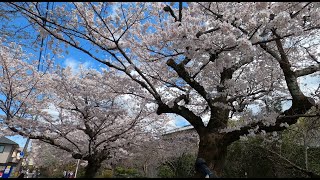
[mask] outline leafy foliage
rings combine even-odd
[[[196,158],[195,155],[189,154],[182,154],[181,156],[177,157],[173,157],[172,160],[169,160],[167,161],[158,168],[158,176],[162,178],[189,178],[193,176],[195,172],[194,169],[194,163]]]
[[[249,138],[247,141],[239,141],[234,143],[228,147],[228,155],[224,171],[224,177],[240,177],[257,178],[261,177],[280,178],[288,177],[292,178],[303,177],[308,177],[306,174],[296,169],[290,164],[282,159],[277,155],[267,150],[270,150],[276,152],[287,159],[291,162],[300,167],[304,167],[305,160],[304,147],[300,145],[293,143],[292,139],[284,138],[284,135],[289,132],[284,132],[282,137],[279,142],[263,143],[264,139],[260,137]],[[315,173],[319,174],[319,163],[320,157],[319,155],[320,151],[319,147],[308,148],[308,153],[309,169]]]
[[[141,176],[137,170],[132,168],[118,167],[116,167],[114,171],[114,173],[113,177],[116,178],[136,178],[141,177]]]
[[[95,177],[98,178],[112,178],[113,176],[113,171],[109,169],[103,169],[105,170],[100,170],[100,173],[99,171]]]

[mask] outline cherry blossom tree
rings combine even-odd
[[[45,102],[47,98],[38,98],[42,91],[39,89],[44,89],[44,81],[47,77],[46,73],[37,71],[36,64],[37,62],[29,59],[33,57],[27,55],[22,52],[21,46],[14,43],[5,46],[1,41],[0,50],[0,66],[1,70],[0,75],[0,94],[1,124],[2,132],[7,135],[18,132],[20,130],[27,132],[29,132],[29,128],[36,125],[33,120],[37,117],[33,116],[39,112],[36,107]]]
[[[108,81],[117,79],[117,74],[102,73],[94,70],[80,68],[78,73],[72,73],[71,68],[61,69],[47,73],[37,71],[37,61],[33,61],[35,64],[30,64],[26,61],[22,60],[23,54],[19,47],[10,47],[2,46],[1,49],[1,100],[1,109],[5,115],[1,115],[2,123],[2,127],[13,132],[32,139],[36,139],[61,149],[71,154],[74,158],[88,161],[85,174],[86,177],[93,177],[100,167],[102,162],[107,159],[114,158],[118,158],[129,154],[128,149],[133,145],[137,145],[142,142],[150,140],[154,137],[156,132],[149,130],[154,126],[158,125],[152,122],[154,118],[145,106],[144,101],[138,101],[128,97],[124,98],[123,95],[116,92],[117,86],[113,86]],[[155,122],[159,124],[164,120]],[[119,82],[122,79],[118,77]]]
[[[89,71],[81,70],[79,74],[73,75],[71,69],[66,69],[57,77],[53,78],[48,89],[53,89],[49,92],[49,96],[52,96],[52,108],[58,112],[58,117],[43,117],[50,123],[52,130],[55,134],[56,138],[60,138],[62,140],[57,139],[59,146],[63,146],[68,152],[72,152],[74,157],[78,156],[82,159],[88,161],[88,165],[86,171],[86,177],[93,177],[101,165],[102,161],[110,158],[128,154],[127,150],[133,145],[148,139],[147,132],[142,129],[146,124],[142,124],[142,119],[147,117],[143,104],[129,104],[125,101],[122,102],[120,97],[111,93],[106,93],[110,85],[104,81],[113,77],[98,73],[92,70]],[[128,106],[126,108],[124,102]]]
[[[28,157],[33,159],[34,161],[34,165],[38,167],[45,168],[53,170],[54,169],[59,168],[59,170],[62,170],[62,167],[67,165],[68,164],[76,164],[76,160],[73,158],[71,154],[66,151],[62,150],[59,148],[46,143],[42,142],[38,140],[32,140],[31,151],[30,149],[29,155]]]
[[[55,53],[63,54],[65,45],[70,46],[88,55],[98,62],[127,75],[129,79],[142,87],[144,91],[137,91],[133,88],[121,90],[142,97],[157,105],[157,114],[171,113],[183,116],[195,129],[200,137],[198,157],[206,160],[209,166],[218,176],[222,175],[228,145],[244,136],[283,130],[294,123],[319,101],[304,94],[298,82],[300,77],[319,74],[319,30],[320,20],[319,2],[260,2],[156,3],[87,3],[80,2],[56,4],[51,8],[46,8],[47,3],[9,3],[12,8],[21,12],[33,25],[43,38],[47,38]],[[281,112],[265,110],[269,105],[269,100],[288,101],[292,103],[288,109]],[[227,127],[230,116],[240,116],[247,121],[236,127]],[[249,116],[251,106],[258,106],[261,110],[261,119],[254,119]]]
[[[159,167],[167,162],[169,162],[176,158],[181,156],[184,154],[189,154],[196,155],[198,140],[196,132],[185,132],[189,135],[179,132],[174,133],[176,134],[171,134],[167,133],[163,134],[160,138],[155,139],[152,141],[143,143],[138,146],[134,147],[133,151],[133,155],[123,159],[120,163],[124,166],[133,167],[139,170],[143,173],[145,177],[158,177],[158,173]]]

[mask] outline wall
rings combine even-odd
[[[164,140],[171,145],[167,145],[173,150],[169,150],[168,148],[168,151],[176,152],[176,154],[171,154],[175,157],[177,157],[183,154],[184,153],[197,154],[198,149],[199,137],[195,130],[193,129],[188,129],[186,130],[173,132],[173,133],[163,135],[163,140]]]
[[[2,145],[6,146],[5,147],[3,152],[1,153],[0,154],[0,163],[6,163],[8,159],[8,157],[12,157],[11,156],[12,147],[14,146],[6,144],[0,144]]]

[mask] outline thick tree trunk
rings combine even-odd
[[[207,134],[201,137],[200,138],[198,154],[197,158],[201,158],[205,160],[207,165],[212,172],[213,172],[215,176],[220,177],[222,176],[222,173],[227,153],[227,145],[225,145],[222,141],[222,136],[218,134],[210,133],[212,134]],[[201,178],[205,177],[205,175],[200,173],[201,172],[197,171],[195,177],[201,177]]]
[[[85,169],[85,176],[83,177],[88,178],[94,178],[96,174],[101,166],[101,162],[94,159],[90,159],[89,161],[88,159],[88,164]]]

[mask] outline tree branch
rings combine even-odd
[[[294,71],[296,77],[299,77],[307,75],[320,71],[320,65],[316,66],[317,65],[312,65],[303,69]]]
[[[184,67],[183,64],[176,64],[174,60],[173,59],[169,59],[167,62],[167,65],[171,67],[176,71],[179,76],[180,77],[186,82],[200,94],[210,105],[211,103],[211,101],[209,97],[208,99],[207,93],[204,88],[203,86],[202,86],[196,81],[192,78],[191,78],[189,74]]]
[[[317,174],[313,172],[306,169],[302,168],[289,160],[283,156],[274,151],[268,149],[261,146],[255,146],[261,148],[275,155],[289,164],[295,169],[296,169],[311,177],[312,178],[319,178],[320,176],[320,175]]]
[[[293,103],[300,103],[299,101],[306,98],[302,92],[301,91],[297,81],[297,77],[296,77],[294,72],[291,69],[291,65],[287,56],[283,48],[283,46],[280,39],[277,39],[276,42],[277,47],[280,54],[281,59],[277,59],[284,74],[288,89],[293,99]],[[273,30],[273,34],[280,38],[275,31],[276,30]]]
[[[199,31],[196,35],[196,36],[198,39],[201,35],[210,33],[216,31],[220,29],[220,27],[216,28],[213,28],[206,31],[201,32],[203,31]]]
[[[158,102],[158,106],[157,113],[159,115],[163,113],[174,113],[179,115],[185,118],[195,129],[199,134],[203,134],[205,127],[201,118],[202,117],[200,117],[196,115],[191,111],[187,108],[183,106],[180,106],[176,103],[174,103],[174,106],[170,108],[168,105],[161,103],[163,104],[159,104]]]
[[[320,64],[320,61],[312,54],[311,53],[308,49],[309,48],[304,47],[311,59],[317,63],[318,64]]]
[[[57,144],[55,140],[50,138],[51,137],[47,137],[43,135],[42,136],[38,136],[25,133],[26,132],[21,131],[14,127],[9,125],[8,127],[11,131],[15,132],[24,137],[29,137],[31,139],[37,139],[39,140],[47,143],[57,147],[68,152],[75,153],[74,151],[66,147],[59,144]]]
[[[256,122],[240,128],[240,130],[236,130],[231,132],[226,133],[225,137],[227,144],[231,144],[233,142],[240,139],[240,136],[248,134],[250,129],[253,129],[258,126],[257,132],[261,132],[262,130],[266,132],[281,131],[286,129],[286,127],[282,124],[286,123],[289,125],[295,124],[299,118],[304,116],[308,116],[309,115],[304,115],[311,107],[315,105],[313,99],[308,97],[307,101],[301,101],[300,104],[296,105],[292,105],[289,109],[280,114],[276,119],[275,123],[272,125],[267,125],[262,122],[263,121]]]
[[[166,6],[162,9],[166,12],[169,12],[171,16],[175,19],[175,23],[176,21],[180,21],[179,20],[174,13],[170,6],[166,5],[168,6]],[[179,15],[180,17],[180,14]]]
[[[181,23],[182,19],[182,13],[183,5],[182,7],[183,4],[184,3],[180,1],[179,4],[179,17],[178,21],[180,21]]]
[[[294,13],[290,13],[290,17],[293,19],[294,18],[305,8],[310,4],[312,3],[310,2],[309,1],[306,5],[296,12]]]

